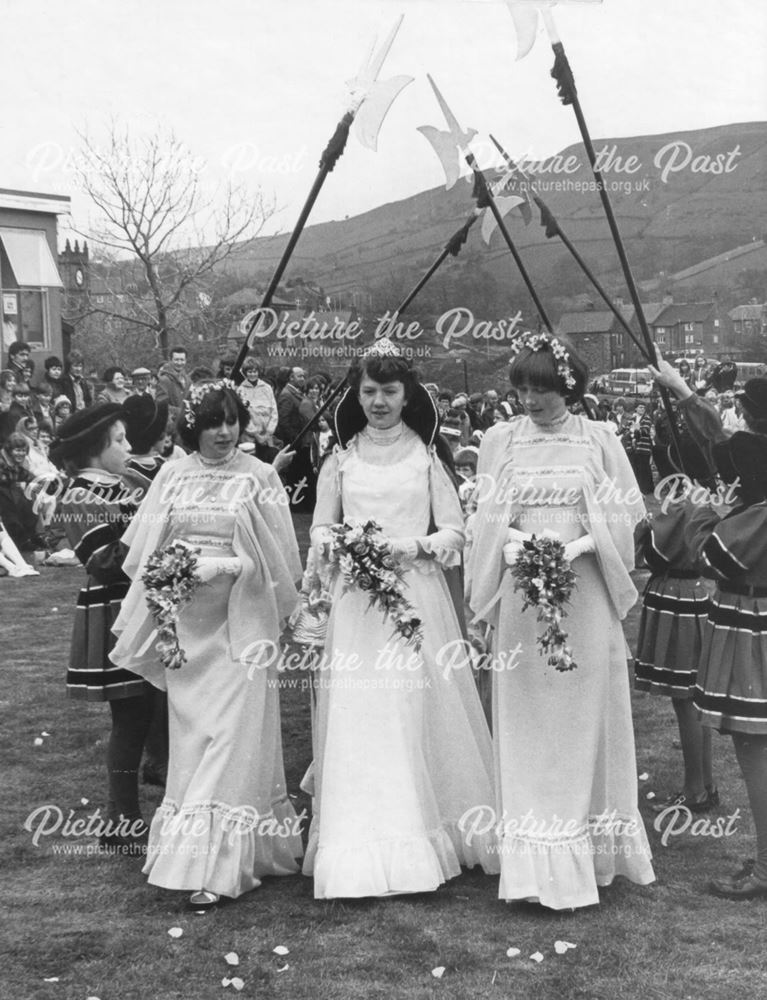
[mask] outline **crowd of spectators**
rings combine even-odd
[[[86,376],[83,355],[73,350],[64,361],[54,355],[45,359],[42,372],[36,373],[28,345],[17,341],[8,350],[7,367],[0,374],[0,574],[4,574],[2,544],[14,546],[34,562],[65,561],[65,535],[57,518],[57,501],[66,485],[66,474],[51,461],[50,450],[58,429],[71,415],[99,402],[118,403],[137,420],[147,407],[138,402],[143,396],[159,405],[150,407],[153,442],[139,432],[132,462],[137,478],[154,463],[170,460],[184,453],[175,437],[175,423],[192,384],[231,376],[235,358],[223,358],[215,371],[205,366],[187,370],[187,352],[181,346],[170,351],[170,360],[154,372],[149,366],[107,368],[97,386]],[[295,510],[313,510],[316,479],[320,463],[333,444],[331,406],[307,433],[303,430],[329,397],[337,384],[327,372],[307,373],[301,366],[266,370],[259,358],[249,357],[243,362],[241,391],[252,417],[240,445],[268,463],[287,444],[296,454],[282,474]],[[627,453],[643,493],[651,493],[658,481],[675,471],[669,456],[670,435],[667,416],[656,394],[628,398],[607,396],[596,383],[582,404],[592,418],[611,422]],[[480,441],[487,428],[524,413],[515,390],[491,388],[476,393],[454,392],[432,381],[425,384],[440,414],[440,432],[451,455],[459,485],[474,478]],[[744,427],[740,404],[731,388],[717,393],[702,367],[680,371],[693,389],[716,402],[725,428],[731,433]],[[158,413],[162,414],[163,428],[157,428]],[[677,423],[684,434],[681,415]]]

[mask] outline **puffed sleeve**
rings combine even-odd
[[[699,553],[702,563],[716,578],[737,580],[767,565],[767,504],[757,504],[734,515],[720,520],[715,510],[706,506],[697,508],[690,517],[689,536],[691,542]]]
[[[128,578],[123,570],[125,548],[120,540],[124,530],[127,519],[117,518],[93,525],[94,514],[97,509],[96,505],[85,502],[72,501],[62,505],[62,510],[65,515],[65,529],[69,543],[88,574],[101,584],[121,583],[127,582]]]
[[[460,565],[465,536],[460,501],[454,487],[436,453],[431,453],[429,470],[432,519],[436,530],[417,539],[424,552],[434,558],[444,567]]]
[[[342,509],[340,475],[341,459],[339,449],[335,448],[331,454],[327,456],[321,467],[316,488],[316,502],[310,534],[313,544],[322,539],[324,529],[329,525],[339,523],[342,518]]]

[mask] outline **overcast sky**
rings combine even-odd
[[[78,147],[77,128],[99,137],[110,115],[134,129],[172,128],[202,165],[211,187],[228,177],[274,196],[279,207],[271,229],[290,229],[315,177],[318,158],[346,105],[345,81],[355,75],[370,44],[386,35],[400,13],[406,17],[381,75],[409,74],[416,79],[400,94],[383,126],[375,154],[353,140],[323,189],[311,222],[343,218],[441,184],[445,178],[432,148],[415,128],[427,124],[445,127],[425,75],[432,74],[463,125],[498,135],[512,154],[542,158],[579,139],[572,109],[560,105],[549,73],[553,55],[543,30],[530,55],[516,63],[514,26],[505,3],[495,0],[199,0],[3,0],[1,19],[4,45],[0,66],[0,186],[72,195],[75,224],[86,227],[89,209],[75,189],[70,160]],[[747,0],[606,0],[601,3],[559,4],[555,12],[593,137],[667,133],[738,122],[767,120],[767,4]]]

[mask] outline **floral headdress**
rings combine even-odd
[[[568,390],[573,390],[577,384],[570,363],[570,356],[564,344],[552,334],[545,332],[534,333],[528,331],[520,334],[512,341],[511,347],[515,358],[525,347],[534,352],[549,348],[557,363],[557,373],[562,379]]]
[[[205,396],[210,392],[225,389],[229,389],[235,392],[246,405],[248,401],[241,389],[232,379],[223,378],[212,381],[208,381],[192,385],[186,397],[183,401],[185,424],[190,428],[194,427],[196,420],[195,409],[199,407]]]

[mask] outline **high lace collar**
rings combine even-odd
[[[369,424],[362,430],[362,435],[374,443],[383,445],[392,443],[398,440],[404,433],[406,426],[401,420],[390,428],[375,428]]]
[[[220,458],[213,459],[204,457],[200,452],[197,452],[197,457],[202,465],[210,467],[217,467],[224,466],[232,462],[238,452],[236,445],[228,454]]]

